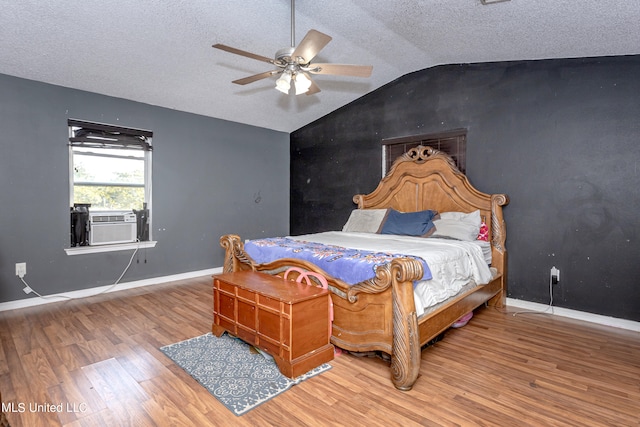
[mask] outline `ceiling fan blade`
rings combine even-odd
[[[235,54],[257,60],[273,64],[274,63],[273,59],[262,56],[238,49],[221,44],[215,44],[211,47],[229,52]]]
[[[272,75],[281,73],[281,71],[279,70],[272,70],[240,79],[231,82],[237,84],[241,85],[245,85],[272,76]]]
[[[311,73],[316,74],[340,75],[362,77],[370,77],[372,72],[373,66],[342,64],[320,63],[312,64],[310,68],[305,70]]]
[[[319,87],[314,81],[310,79],[311,81],[311,85],[306,93],[306,95],[311,95],[317,93],[321,91]]]
[[[291,56],[292,59],[296,60],[296,58],[303,58],[297,62],[301,64],[307,64],[333,39],[329,36],[311,28],[300,43],[295,49]]]

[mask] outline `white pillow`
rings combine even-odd
[[[388,210],[386,209],[354,209],[351,213],[349,218],[342,230],[344,232],[356,232],[377,233],[381,227],[381,225],[385,218]]]
[[[457,212],[445,212],[440,214],[440,219],[433,220],[436,230],[430,237],[440,237],[451,238],[466,241],[476,241],[481,225],[481,221],[480,210],[469,213]]]

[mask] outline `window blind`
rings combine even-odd
[[[88,122],[74,119],[68,119],[68,125],[72,129],[68,144],[74,147],[99,148],[124,149],[131,149],[148,151],[152,151],[151,139],[154,134],[150,131],[130,128],[120,127],[112,125]]]

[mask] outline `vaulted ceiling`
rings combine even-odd
[[[371,78],[318,75],[313,78],[322,91],[313,95],[286,95],[274,90],[276,76],[241,86],[230,81],[274,69],[270,64],[211,48],[212,44],[220,43],[271,58],[277,50],[291,45],[291,0],[186,0],[178,1],[156,0],[0,0],[0,73],[108,95],[281,131],[291,132],[408,73],[442,64],[640,54],[640,0],[513,0],[484,5],[478,0],[299,0],[295,2],[295,40],[298,44],[309,29],[315,29],[334,38],[319,54],[314,62],[374,65]]]

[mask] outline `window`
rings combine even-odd
[[[466,173],[466,129],[459,129],[441,133],[416,135],[403,137],[389,138],[382,140],[383,155],[383,177],[389,171],[394,161],[406,152],[419,145],[428,146],[441,151],[451,156],[458,168],[462,173]]]
[[[149,241],[151,198],[151,174],[152,132],[103,124],[70,119],[68,122],[69,130],[71,228],[71,246],[86,246],[90,244],[90,226],[86,226],[90,213],[128,213],[133,215],[124,216],[131,222],[136,221],[134,240]]]

